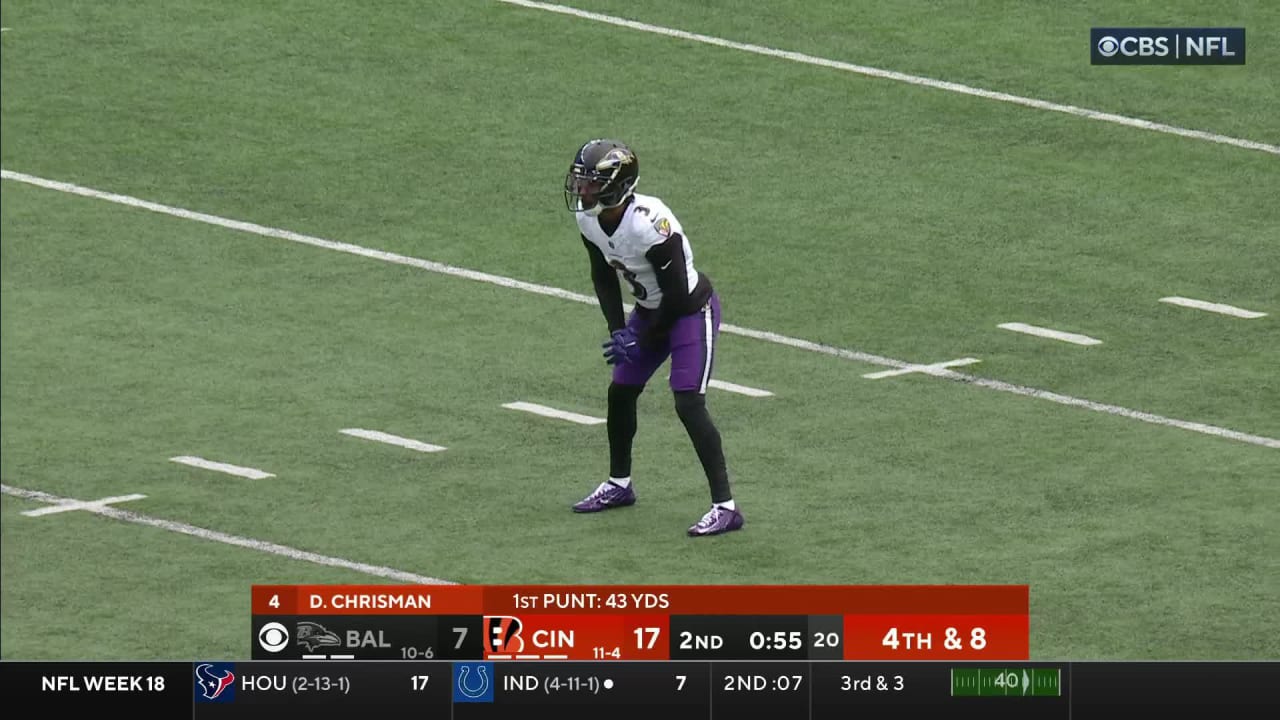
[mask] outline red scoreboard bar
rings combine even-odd
[[[277,586],[257,585],[252,588],[254,659],[656,660],[1029,660],[1029,587],[1025,585],[848,586],[528,585],[307,585]]]

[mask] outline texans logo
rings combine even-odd
[[[197,683],[205,700],[217,700],[228,688],[233,686],[236,675],[227,669],[220,675],[214,672],[214,665],[209,663],[202,663],[196,667],[195,671]]]

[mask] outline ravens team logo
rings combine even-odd
[[[634,161],[634,157],[628,150],[615,148],[609,151],[596,165],[596,171],[603,171],[612,170],[624,165],[629,164]]]
[[[320,648],[341,646],[341,640],[338,635],[318,623],[307,621],[297,623],[297,643],[305,648],[307,652],[312,653]]]

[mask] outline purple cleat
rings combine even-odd
[[[688,535],[694,537],[716,535],[740,529],[743,527],[745,521],[741,512],[735,509],[731,510],[723,507],[713,505],[711,509],[694,525],[688,529]]]
[[[636,496],[631,486],[623,487],[612,482],[607,481],[600,484],[594,492],[573,506],[573,512],[586,513],[598,512],[614,508],[630,506],[636,502]]]

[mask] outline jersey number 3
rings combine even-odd
[[[647,296],[647,291],[644,286],[637,282],[637,275],[633,272],[629,271],[621,262],[615,260],[611,263],[621,274],[631,287],[632,293],[637,299],[644,300]]]

